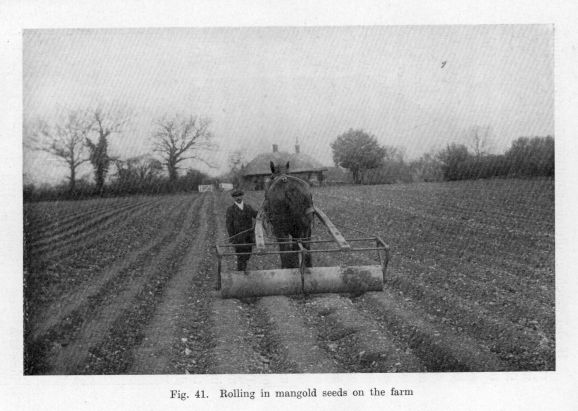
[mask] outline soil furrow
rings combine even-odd
[[[251,310],[238,300],[234,299],[225,300],[218,297],[211,304],[212,329],[214,338],[214,346],[211,351],[212,362],[209,373],[220,374],[233,374],[264,373],[269,372],[269,364],[270,360],[260,353],[260,340],[251,331]]]
[[[346,237],[360,237],[364,231],[379,234],[392,248],[384,291],[358,294],[255,297],[224,300],[214,289],[216,269],[215,243],[226,243],[225,210],[232,202],[229,193],[216,193],[82,201],[25,205],[25,374],[197,374],[385,372],[527,371],[555,369],[554,249],[553,181],[511,181],[507,180],[413,185],[326,187],[314,188],[314,199]],[[375,252],[355,253],[313,254],[314,266],[346,266],[378,264]],[[279,255],[254,256],[249,260],[249,270],[280,268]],[[264,192],[247,192],[246,201],[258,209]],[[313,230],[315,239],[330,239],[325,227],[317,221]],[[235,266],[234,256],[223,261],[223,272]]]
[[[500,359],[509,363],[512,369],[553,369],[554,363],[553,355],[547,354],[553,352],[554,336],[550,329],[553,325],[553,320],[532,318],[531,322],[524,322],[524,317],[519,315],[510,320],[502,316],[497,317],[487,310],[482,303],[461,297],[455,293],[450,293],[448,288],[441,289],[431,284],[424,284],[417,276],[409,274],[413,272],[428,271],[425,266],[408,272],[408,276],[401,275],[390,268],[387,273],[385,280],[385,287],[391,290],[400,290],[426,310],[429,314],[429,322],[433,324],[453,324],[456,331],[460,333],[467,329],[468,335],[483,344],[488,344],[489,348],[498,355]],[[362,255],[353,255],[347,257],[347,262],[351,264],[371,264],[372,260]],[[327,265],[331,265],[330,258],[321,255],[318,262]]]
[[[543,295],[546,286],[542,277],[538,284],[533,275],[527,275],[523,273],[512,273],[502,270],[498,273],[485,267],[477,267],[471,263],[467,264],[453,255],[446,255],[448,249],[429,243],[428,250],[435,249],[439,252],[432,254],[432,261],[435,267],[428,263],[412,260],[405,258],[397,265],[413,273],[424,273],[424,275],[412,276],[411,281],[417,286],[422,283],[427,287],[434,287],[438,284],[446,284],[445,295],[450,289],[465,298],[471,299],[471,290],[475,290],[480,295],[477,300],[487,308],[491,310],[499,308],[502,314],[506,313],[509,320],[515,323],[522,321],[527,317],[535,318],[542,324],[546,332],[552,334],[554,325],[553,318],[554,308],[548,301],[552,300],[544,295],[544,303],[536,300],[536,295]],[[511,292],[518,289],[519,295],[514,299]],[[530,274],[537,271],[529,268]],[[492,263],[488,256],[488,265]],[[552,312],[552,317],[547,313]],[[494,264],[500,263],[494,260]],[[473,277],[476,274],[479,279]],[[529,291],[535,289],[534,293]]]
[[[127,254],[126,257],[106,268],[88,284],[81,284],[78,288],[67,294],[62,296],[40,312],[40,316],[29,321],[34,325],[31,329],[30,336],[32,341],[43,335],[87,301],[94,297],[108,282],[140,260],[147,257],[151,251],[166,241],[168,237],[173,235],[173,226],[165,226],[154,239],[150,241],[140,248]],[[168,210],[180,212],[175,203]],[[177,217],[169,213],[167,217],[170,220]]]
[[[512,288],[505,283],[506,289],[497,287],[494,281],[482,281],[473,279],[467,276],[458,277],[434,270],[421,264],[403,262],[403,268],[407,270],[415,270],[416,265],[423,272],[428,274],[420,277],[413,276],[412,281],[415,286],[419,284],[429,287],[436,287],[435,284],[444,284],[446,292],[451,290],[452,294],[464,298],[471,298],[471,289],[477,289],[480,296],[477,300],[481,306],[489,310],[493,310],[499,307],[501,315],[513,323],[517,323],[527,318],[537,319],[545,325],[551,322],[548,332],[553,332],[554,307],[546,301],[542,302],[531,295],[527,295],[530,288],[523,289],[516,294],[507,290]],[[436,277],[441,278],[436,281]]]
[[[436,246],[436,239],[443,238],[443,246],[440,250],[447,252],[455,251],[461,253],[466,245],[471,249],[483,249],[485,254],[490,253],[504,256],[521,264],[528,264],[527,257],[523,257],[525,250],[533,250],[531,255],[537,263],[541,262],[538,254],[534,257],[536,249],[536,241],[521,242],[521,238],[533,239],[538,235],[534,230],[523,235],[505,231],[503,223],[498,226],[500,233],[489,233],[485,231],[468,228],[464,221],[459,216],[453,220],[445,216],[434,216],[425,224],[423,214],[417,213],[408,219],[406,210],[401,210],[399,217],[392,213],[389,207],[375,205],[372,210],[367,210],[367,215],[374,215],[374,227],[371,231],[383,234],[387,232],[391,241],[395,241],[396,246],[400,248],[408,247],[412,250],[430,250],[431,246]],[[357,216],[354,212],[348,210],[343,207],[335,208],[333,214],[340,216],[333,221],[338,227],[342,224],[349,227],[356,228],[354,224],[348,221],[355,221]],[[523,252],[509,251],[510,247],[504,247],[508,245],[514,244]],[[541,239],[549,243],[553,242],[553,238],[550,234],[547,238]],[[379,215],[383,216],[387,215],[387,219],[377,218]],[[364,227],[356,227],[360,230],[369,231]],[[546,248],[545,255],[549,255]],[[348,233],[347,228],[343,231]]]
[[[328,294],[311,298],[306,305],[313,318],[317,318],[317,326],[323,330],[325,346],[333,352],[335,356],[345,361],[348,369],[353,372],[415,372],[424,371],[425,367],[405,344],[401,344],[395,340],[388,330],[349,300],[334,294]],[[343,265],[334,255],[322,254],[317,254],[315,264],[325,266],[336,266]],[[357,255],[351,257],[357,261],[363,260],[364,264],[377,264],[376,261]]]
[[[302,317],[306,314],[297,308],[292,300],[282,296],[260,298],[256,304],[261,318],[262,327],[266,330],[265,341],[261,343],[267,347],[263,351],[268,351],[272,369],[279,373],[330,373],[343,372],[344,370],[336,361],[326,354],[321,345],[316,330],[306,323]]]
[[[363,313],[347,299],[334,294],[321,295],[308,298],[305,304],[312,318],[316,318],[319,327],[323,330],[322,335],[323,346],[344,364],[350,372],[418,372],[426,370],[419,359],[401,345],[396,345],[392,336],[383,330],[378,322]]]
[[[49,374],[74,374],[86,372],[85,363],[89,358],[90,351],[99,345],[107,336],[108,331],[118,318],[133,304],[133,300],[156,273],[162,270],[184,238],[186,230],[191,223],[196,209],[195,204],[201,199],[197,198],[192,206],[188,206],[187,216],[178,235],[174,238],[155,255],[148,255],[144,264],[140,266],[138,271],[135,270],[132,280],[124,290],[116,297],[109,296],[108,301],[89,318],[86,318],[81,327],[76,334],[74,339],[60,349],[58,353],[50,362]]]
[[[250,318],[254,309],[250,305],[246,305],[235,299],[224,300],[218,296],[211,303],[210,321],[214,339],[211,353],[212,363],[208,372],[217,374],[240,373],[263,373],[270,372],[269,365],[270,360],[260,353],[261,340],[252,331],[254,327]],[[218,200],[219,204],[214,210],[217,224],[217,243],[225,242],[226,234],[224,219],[224,196],[219,196]],[[227,261],[223,261],[223,271],[228,270]]]
[[[318,321],[318,327],[324,331],[324,346],[328,351],[333,352],[335,357],[343,360],[350,371],[365,372],[409,372],[424,371],[422,361],[415,356],[411,349],[407,349],[407,341],[397,339],[397,343],[378,322],[368,317],[358,310],[361,306],[355,306],[339,297],[334,295],[330,295],[311,299],[307,305],[308,309],[323,319]],[[426,366],[434,368],[438,370],[444,367],[451,371],[454,366],[458,369],[471,365],[464,363],[464,358],[449,357],[447,352],[452,350],[443,344],[452,343],[457,337],[446,337],[436,351],[439,357],[436,362],[430,358],[423,361]],[[339,265],[335,259],[325,255],[316,255],[316,265]],[[424,325],[420,324],[421,328],[418,332],[422,341],[427,341],[431,345],[428,333],[422,331]],[[468,349],[478,352],[474,345],[470,343]],[[405,322],[401,321],[401,327],[405,326]],[[497,358],[491,365],[496,365]],[[451,334],[451,330],[443,330]]]
[[[79,227],[85,224],[89,225],[93,221],[101,221],[101,219],[119,212],[121,212],[132,207],[144,204],[145,203],[132,201],[117,207],[102,207],[97,210],[92,210],[78,214],[74,217],[52,225],[44,227],[35,234],[37,234],[34,239],[30,241],[31,248],[40,248],[47,243],[60,240],[61,238],[78,231]]]
[[[206,214],[209,219],[207,238],[204,247],[203,258],[193,267],[189,267],[192,279],[188,289],[186,301],[176,327],[181,334],[181,339],[176,341],[174,351],[176,355],[172,363],[173,370],[177,373],[205,374],[212,364],[211,350],[214,345],[213,333],[210,315],[211,303],[213,299],[218,298],[214,289],[216,274],[216,267],[214,246],[216,236],[215,195],[211,193],[210,198],[211,202]]]
[[[200,264],[208,237],[208,220],[202,217],[207,215],[209,197],[203,196],[204,201],[199,212],[200,218],[200,225],[192,242],[192,247],[187,252],[175,275],[171,278],[163,292],[161,303],[157,306],[153,317],[147,327],[143,331],[144,335],[143,342],[134,351],[134,361],[129,371],[132,374],[167,374],[175,370],[170,362],[172,349],[178,337],[177,332],[178,320],[186,303],[192,279],[199,274],[197,270]]]
[[[35,318],[44,311],[47,306],[56,302],[62,301],[66,295],[89,284],[97,278],[103,270],[116,264],[136,250],[140,249],[148,242],[153,240],[156,235],[164,230],[170,220],[170,213],[179,203],[166,196],[162,201],[150,208],[143,214],[133,215],[126,221],[102,233],[102,241],[96,242],[89,247],[81,247],[76,254],[53,259],[40,261],[31,258],[27,264],[25,255],[25,284],[25,303],[26,324],[31,325],[29,319]]]
[[[92,347],[89,352],[89,358],[81,372],[87,374],[127,374],[134,361],[134,349],[141,344],[145,335],[143,330],[153,317],[164,296],[167,286],[178,269],[186,255],[188,250],[192,247],[195,236],[199,229],[201,217],[198,203],[199,197],[195,195],[197,199],[193,205],[182,215],[177,220],[181,229],[166,250],[166,254],[159,259],[154,261],[155,266],[154,271],[128,305],[117,317],[109,328],[107,334],[100,343]],[[204,203],[204,197],[200,196],[202,203]]]
[[[74,254],[80,251],[88,249],[102,241],[106,241],[109,237],[110,230],[118,230],[129,225],[133,221],[139,218],[159,204],[160,203],[156,203],[141,207],[127,215],[118,216],[112,221],[108,221],[97,229],[92,230],[88,232],[83,233],[76,238],[67,240],[65,244],[56,244],[47,250],[39,252],[29,256],[30,259],[39,262],[53,260],[57,258],[64,258]]]
[[[371,311],[377,319],[382,320],[401,342],[413,350],[430,371],[504,371],[510,369],[485,347],[464,334],[458,335],[447,327],[424,320],[427,316],[416,306],[411,306],[404,300],[386,290],[379,293],[367,293],[359,299],[361,305]]]
[[[94,232],[99,232],[111,226],[118,221],[123,219],[136,211],[137,213],[153,205],[161,200],[157,199],[146,203],[132,204],[120,210],[116,210],[110,211],[89,220],[76,224],[68,230],[39,242],[42,244],[30,244],[30,255],[38,255],[46,254],[56,248],[61,248],[69,245],[74,242],[80,241],[87,237],[94,236]]]
[[[35,224],[36,228],[33,232],[30,243],[35,244],[45,242],[47,237],[54,237],[68,230],[75,225],[86,221],[91,218],[95,218],[106,213],[114,210],[118,211],[135,204],[143,203],[142,198],[134,198],[121,202],[117,202],[107,201],[97,206],[96,204],[90,208],[81,206],[68,215],[59,218],[54,216],[55,221],[37,221]]]
[[[437,321],[451,325],[459,332],[466,332],[478,341],[483,342],[503,360],[511,364],[512,369],[553,369],[554,359],[550,353],[554,342],[554,337],[548,338],[545,333],[540,331],[538,322],[532,320],[532,324],[526,324],[514,323],[493,315],[479,304],[436,289],[430,286],[424,287],[400,275],[391,273],[387,275],[386,287],[390,287],[391,291],[398,290],[404,294],[406,299],[410,299],[427,308],[428,315],[437,317]]]
[[[69,301],[75,306],[73,310],[68,310],[66,315],[59,315],[60,321],[49,328],[45,333],[34,340],[30,336],[30,330],[36,323],[29,318],[37,318],[37,316],[32,316],[27,312],[25,324],[25,338],[26,342],[25,361],[25,370],[27,374],[43,374],[49,371],[50,365],[49,361],[71,342],[75,340],[83,324],[94,315],[105,305],[116,297],[137,277],[140,273],[129,270],[130,266],[122,270],[113,270],[112,275],[105,283],[94,289],[94,293],[77,302]],[[152,260],[152,256],[157,255],[173,238],[173,230],[177,229],[177,224],[187,210],[186,203],[179,203],[164,210],[167,218],[170,223],[168,234],[164,238],[155,240],[152,248],[148,249],[146,253],[139,253],[138,260],[133,263],[132,267],[140,267],[145,266]],[[58,310],[57,302],[63,298],[53,300],[53,306]],[[91,284],[97,276],[86,280],[86,284]],[[42,316],[42,310],[38,310]]]
[[[70,219],[109,207],[118,203],[127,203],[135,200],[128,197],[123,198],[117,198],[93,200],[83,200],[63,202],[58,201],[50,202],[42,202],[29,204],[25,204],[24,209],[24,223],[30,230],[31,234],[53,228],[67,223]]]
[[[425,340],[429,346],[433,340],[430,338],[429,334],[424,337],[424,334],[413,325],[411,323],[406,325],[407,318],[411,318],[412,313],[408,306],[408,317],[403,317],[403,319],[399,320],[398,327],[403,329],[405,327],[414,327],[414,333],[410,335],[413,340],[419,340],[421,345]],[[444,364],[449,367],[447,370],[451,370],[451,363],[458,368],[464,366],[459,363],[463,359],[461,358],[455,359],[449,358],[447,352],[452,350],[451,346],[445,347],[436,347],[434,352],[441,356],[440,364]],[[372,260],[362,255],[359,254],[355,255],[348,255],[346,259],[349,264],[359,264],[359,262],[363,262],[365,264],[371,264]],[[317,255],[316,265],[339,265],[336,260],[326,255]],[[445,334],[454,332],[441,324],[435,325],[433,324],[430,319],[427,325],[431,327],[440,327],[445,330]],[[473,339],[466,337],[465,338],[470,340],[469,345],[470,350],[476,351],[476,344]],[[420,296],[417,301],[432,301],[426,296]],[[451,302],[453,297],[446,293],[444,296],[444,300]],[[408,287],[411,287],[413,291],[416,291],[416,284],[408,282]],[[468,305],[468,308],[464,309],[463,312],[468,312],[471,310],[475,310],[475,307]],[[430,367],[436,362],[429,359],[427,359],[426,364]],[[403,340],[399,342],[402,346],[407,346],[408,342]],[[450,344],[456,337],[450,337],[447,343]],[[387,278],[391,278],[392,275],[390,271]],[[412,349],[416,347],[410,345],[408,349]],[[443,339],[441,345],[446,343]],[[420,323],[421,326],[427,323]],[[454,312],[457,307],[453,307]],[[348,312],[347,310],[343,310],[343,312]],[[463,348],[464,344],[460,343]],[[394,284],[398,284],[397,280]],[[439,363],[436,367],[440,367]],[[509,345],[510,349],[513,346]],[[491,363],[496,365],[496,362]],[[472,318],[470,316],[465,318]]]
[[[553,215],[548,212],[554,194],[552,181],[531,181],[517,180],[516,184],[518,193],[530,193],[522,197],[511,198],[512,184],[511,180],[493,180],[472,182],[452,185],[445,183],[438,184],[434,183],[403,185],[394,185],[366,187],[361,186],[336,189],[331,189],[331,194],[324,189],[320,189],[317,193],[336,199],[345,199],[363,198],[371,202],[377,202],[384,206],[400,204],[404,208],[428,211],[435,210],[434,214],[456,214],[462,216],[464,212],[477,212],[482,217],[496,216],[505,217],[509,224],[516,224],[538,220],[539,223],[550,223],[549,227],[553,227]],[[472,209],[470,202],[476,205],[476,209]],[[546,219],[535,218],[539,215]],[[343,195],[334,195],[339,192]],[[382,201],[386,198],[387,202]]]

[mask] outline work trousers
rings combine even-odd
[[[251,254],[248,254],[244,255],[237,255],[237,271],[245,271],[247,266],[247,263],[251,256]],[[250,246],[235,246],[235,252],[238,253],[251,253],[252,251],[252,246],[248,245]]]

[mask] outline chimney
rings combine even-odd
[[[277,144],[273,144],[272,147],[273,147],[273,151],[274,153],[278,152],[278,146]]]
[[[296,138],[295,153],[298,154],[300,153],[300,146],[298,140],[298,138]]]

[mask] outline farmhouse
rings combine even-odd
[[[282,152],[278,150],[278,145],[274,144],[272,152],[259,154],[252,160],[246,166],[243,173],[243,184],[246,189],[263,190],[271,175],[270,162],[283,164],[288,161],[290,162],[289,174],[294,175],[308,182],[312,185],[320,185],[324,183],[324,172],[328,169],[310,156],[300,152],[300,145],[296,144],[294,153]]]

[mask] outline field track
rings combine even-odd
[[[314,199],[348,238],[368,233],[379,234],[391,247],[392,254],[384,291],[355,295],[280,296],[223,300],[214,289],[216,269],[213,245],[227,241],[223,215],[231,200],[226,193],[191,193],[152,197],[144,196],[71,202],[25,204],[25,256],[25,374],[101,374],[308,373],[555,370],[554,249],[554,182],[549,180],[498,180],[457,183],[315,188]],[[372,254],[314,254],[314,265],[324,266],[376,264]],[[274,268],[280,263],[275,255],[265,258],[252,256],[249,269]],[[245,200],[259,207],[263,192],[249,192]],[[320,225],[314,226],[315,237],[325,232]],[[226,260],[225,269],[235,266],[233,260]]]

